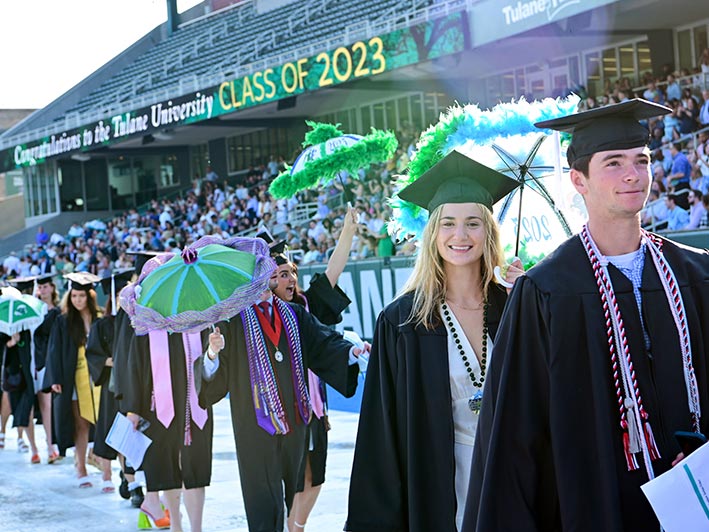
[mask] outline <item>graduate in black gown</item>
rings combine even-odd
[[[49,339],[54,322],[59,314],[61,314],[57,289],[52,275],[46,275],[36,277],[37,286],[35,295],[48,306],[48,311],[41,325],[34,331],[35,367],[35,377],[37,400],[41,416],[41,420],[45,434],[48,452],[47,460],[50,464],[55,462],[61,458],[54,439],[52,417],[52,400],[51,389],[44,387],[44,377],[46,373],[46,362]]]
[[[9,336],[0,332],[0,349],[2,349],[2,389],[8,394],[13,418],[12,426],[17,427],[24,430],[28,437],[31,453],[31,463],[38,464],[40,460],[34,434],[33,414],[35,405],[35,395],[31,367],[31,331],[23,331]]]
[[[211,407],[205,408],[200,407],[194,380],[194,364],[204,351],[200,334],[169,334],[158,330],[142,336],[133,336],[128,357],[129,378],[125,380],[120,407],[128,413],[127,417],[136,427],[141,417],[151,424],[144,432],[152,441],[141,466],[145,474],[147,495],[141,509],[153,526],[164,519],[156,497],[150,496],[160,491],[164,492],[163,499],[170,514],[169,521],[173,530],[181,530],[180,501],[183,493],[191,528],[195,532],[201,532],[206,487],[210,485],[212,466],[212,447],[213,425]]]
[[[307,388],[307,369],[311,370],[348,398],[356,391],[359,369],[356,358],[361,352],[338,333],[322,324],[302,307],[285,303],[273,297],[269,289],[261,299],[262,307],[252,305],[226,323],[220,323],[216,331],[209,335],[209,349],[205,357],[201,384],[200,401],[205,405],[212,405],[229,393],[240,478],[250,532],[282,531],[284,526],[284,505],[290,511],[305,450],[305,432],[312,413]],[[275,274],[271,286],[276,287]]]
[[[456,532],[462,521],[477,413],[488,359],[495,356],[492,343],[506,299],[506,290],[494,281],[494,267],[504,264],[498,226],[492,214],[492,205],[516,187],[516,182],[454,150],[399,193],[399,197],[430,211],[414,268],[400,295],[379,314],[365,384],[351,476],[346,530],[354,532]],[[518,261],[508,268],[507,277],[511,281],[523,272]]]
[[[298,283],[297,266],[289,261],[283,253],[273,255],[276,246],[271,246],[271,251],[278,267],[277,272],[278,285],[273,290],[274,294],[282,300],[302,305],[323,324],[332,326],[343,320],[341,314],[352,302],[337,284],[338,280],[346,265],[357,225],[357,214],[355,209],[349,207],[342,230],[324,273],[317,273],[311,278],[308,290],[302,290]],[[315,504],[325,478],[327,454],[329,422],[327,416],[327,397],[325,384],[313,372],[309,371],[309,392],[314,415],[307,427],[305,452],[292,509],[288,517],[288,530],[293,531],[304,529],[309,515]]]
[[[75,272],[65,275],[70,284],[61,304],[62,314],[57,317],[53,326],[48,345],[44,388],[50,388],[53,393],[52,406],[53,428],[60,454],[64,457],[68,448],[75,447],[75,464],[80,488],[92,488],[86,467],[86,455],[91,428],[96,421],[99,404],[99,394],[91,382],[85,355],[86,340],[92,323],[99,317],[94,286],[100,280],[97,276],[84,272]]]
[[[115,460],[118,456],[115,450],[106,444],[105,440],[118,410],[118,405],[111,386],[111,378],[113,363],[113,350],[115,326],[116,295],[131,279],[134,269],[130,268],[113,274],[101,280],[102,289],[107,298],[107,302],[104,315],[93,323],[88,337],[86,349],[86,357],[91,377],[95,386],[101,386],[100,402],[98,418],[95,426],[93,451],[102,467],[103,479],[102,492],[107,493],[114,491],[111,479],[111,461]]]
[[[464,528],[465,532],[512,531],[645,532],[660,531],[660,526],[640,486],[670,468],[681,451],[672,434],[678,430],[708,433],[707,417],[698,414],[709,411],[708,345],[705,330],[709,320],[709,254],[640,230],[640,215],[651,184],[649,134],[639,120],[667,113],[671,110],[643,100],[633,100],[536,125],[540,127],[574,131],[567,153],[573,187],[584,197],[589,221],[580,234],[571,238],[529,271],[514,288],[498,332],[479,423]],[[669,301],[665,290],[679,294]],[[688,335],[678,334],[678,327],[688,330]]]

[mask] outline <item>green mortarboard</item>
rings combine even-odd
[[[96,284],[100,281],[99,277],[88,272],[73,272],[65,275],[64,278],[68,280],[67,289],[71,290],[71,289],[88,291],[94,288]]]
[[[579,158],[603,151],[630,149],[648,145],[650,138],[650,134],[647,128],[638,122],[642,120],[671,113],[673,109],[642,99],[636,98],[627,101],[581,112],[555,119],[535,123],[536,127],[572,133],[572,139],[567,151],[567,158],[570,167]]]
[[[413,182],[400,191],[398,195],[400,199],[413,203],[431,212],[440,205],[446,203],[476,203],[484,205],[491,211],[494,204],[520,185],[517,181],[472,159],[456,150],[453,150]]]

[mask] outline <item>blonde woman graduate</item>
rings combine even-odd
[[[488,364],[493,353],[493,342],[507,298],[507,291],[495,282],[494,268],[503,264],[498,225],[492,214],[492,205],[518,186],[516,181],[475,161],[454,150],[400,192],[398,197],[429,211],[412,275],[399,294],[378,316],[364,390],[351,479],[346,530],[354,532],[378,531],[454,532],[461,527],[467,491],[476,428]],[[507,271],[508,283],[524,272],[518,260]]]

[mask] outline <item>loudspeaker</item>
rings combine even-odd
[[[277,110],[279,111],[293,108],[296,106],[297,96],[292,96],[277,101]]]

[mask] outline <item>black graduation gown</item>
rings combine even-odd
[[[290,511],[305,446],[305,426],[296,415],[288,345],[286,334],[282,331],[279,346],[280,351],[285,354],[283,362],[276,362],[271,353],[271,362],[275,370],[284,407],[291,430],[287,435],[271,436],[258,425],[252,399],[248,359],[241,316],[236,316],[227,323],[219,323],[226,345],[219,357],[219,367],[212,380],[201,382],[200,402],[204,405],[214,404],[229,392],[236,449],[249,529],[253,532],[282,530],[284,520],[283,501]],[[291,305],[298,319],[304,370],[310,369],[347,398],[355,394],[359,369],[357,364],[349,365],[349,352],[352,345],[337,332],[325,326],[299,305]],[[199,360],[196,368],[202,368],[203,361]]]
[[[168,334],[168,342],[170,357],[170,371],[173,397],[174,417],[167,429],[157,418],[153,404],[153,383],[148,335],[132,336],[127,361],[127,376],[122,381],[122,396],[119,406],[126,412],[134,412],[151,423],[144,433],[152,440],[141,467],[145,474],[148,491],[179,489],[183,484],[188,489],[209,486],[211,478],[213,422],[211,405],[208,409],[208,418],[202,430],[191,420],[191,445],[185,446],[185,431],[187,388],[187,377],[182,334]]]
[[[640,487],[648,479],[644,467],[629,473],[624,456],[603,311],[592,269],[579,237],[572,237],[515,284],[497,336],[478,427],[463,531],[542,531],[635,532],[658,531],[660,527]],[[641,291],[644,322],[651,341],[651,356],[646,352],[639,314],[630,281],[611,264],[609,270],[626,329],[629,346],[643,402],[662,458],[653,462],[655,476],[667,470],[680,450],[672,436],[676,430],[692,431],[678,336],[660,280],[648,252],[645,258]],[[664,240],[664,254],[678,279],[686,311],[702,412],[709,412],[707,362],[709,347],[703,330],[709,322],[709,254]],[[706,435],[709,419],[705,413],[700,425]]]
[[[128,357],[131,342],[135,334],[128,315],[121,307],[114,319],[113,368],[111,378],[114,396],[119,402],[119,407],[123,413],[128,412],[120,406],[120,401],[129,380]]]
[[[75,386],[75,375],[77,363],[78,348],[69,333],[66,315],[59,314],[54,322],[48,343],[45,375],[43,389],[49,389],[54,384],[62,384],[62,394],[52,393],[52,414],[54,438],[61,455],[64,456],[67,449],[74,446],[74,420],[72,406],[72,399]],[[93,425],[90,432],[90,441],[92,441]]]
[[[308,311],[322,323],[329,326],[334,325],[342,321],[341,313],[348,307],[351,301],[338,285],[332,286],[327,276],[321,273],[317,273],[311,279],[308,289],[304,292],[308,302]],[[309,455],[311,468],[312,486],[324,484],[328,445],[327,430],[327,420],[313,415],[306,431],[305,455]],[[304,489],[304,482],[306,462],[304,458],[300,471],[296,491],[301,493]],[[327,396],[325,384],[321,383],[321,393],[326,404]],[[313,450],[309,450],[311,438],[313,442]]]
[[[46,364],[47,352],[50,334],[55,320],[62,313],[58,307],[54,307],[49,310],[42,323],[34,332],[35,354],[35,366],[38,371],[43,369]],[[50,390],[39,390],[47,392]]]
[[[350,484],[347,524],[344,529],[353,532],[367,531],[386,532],[454,532],[456,515],[454,429],[447,348],[447,332],[443,322],[432,330],[405,324],[411,313],[413,294],[407,294],[393,301],[378,316],[365,383]],[[506,291],[495,285],[490,288],[488,318],[489,335],[494,338],[506,298]]]
[[[11,338],[4,334],[0,334],[0,347],[4,352],[4,358],[3,363],[6,373],[14,375],[21,374],[24,385],[17,391],[8,392],[13,418],[12,427],[28,427],[32,410],[35,404],[35,395],[30,364],[31,364],[31,332],[22,330],[19,341],[14,347],[6,347],[6,342]]]
[[[116,451],[105,443],[105,439],[111,427],[118,408],[114,395],[109,388],[111,372],[111,367],[106,365],[106,360],[111,357],[114,337],[114,316],[106,316],[97,320],[92,324],[87,341],[86,356],[90,374],[95,386],[101,386],[99,412],[94,435],[94,453],[103,458],[110,460],[116,459],[117,455]]]

